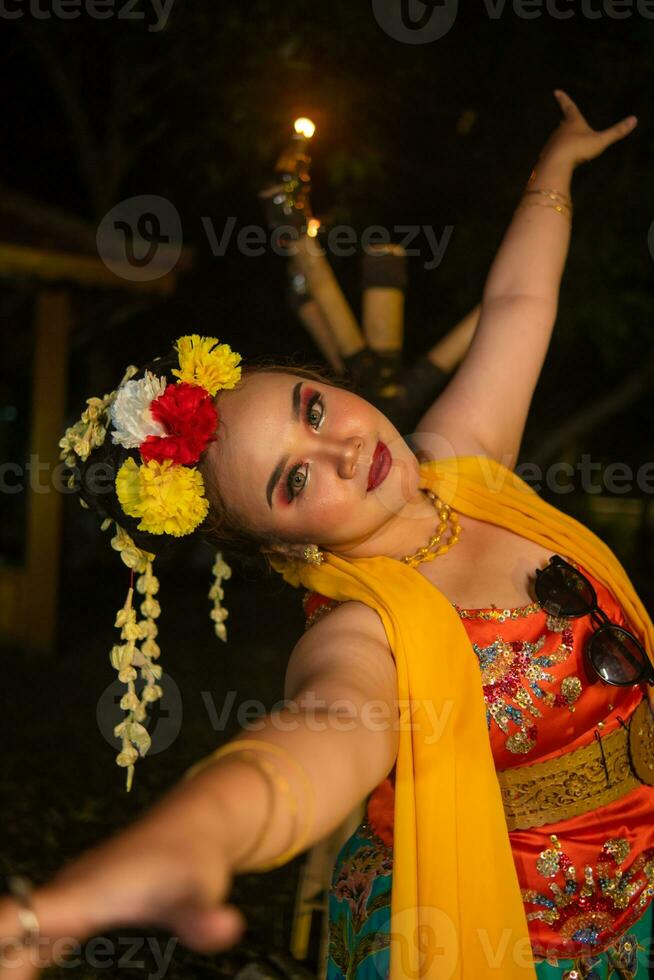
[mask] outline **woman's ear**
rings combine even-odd
[[[260,550],[264,556],[269,554],[274,557],[280,557],[288,559],[304,559],[304,551],[308,544],[296,543],[279,542],[277,543],[271,543],[267,545],[262,545]]]

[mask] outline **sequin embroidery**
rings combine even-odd
[[[563,939],[590,949],[596,948],[606,941],[617,914],[631,906],[632,912],[627,928],[641,916],[654,894],[654,847],[644,850],[627,870],[622,868],[632,849],[626,838],[611,838],[604,842],[595,867],[587,865],[579,872],[565,853],[557,836],[553,833],[550,837],[552,846],[541,853],[536,863],[538,873],[545,878],[559,878],[548,885],[549,894],[531,889],[522,889],[524,904],[538,906],[537,911],[527,911],[527,920],[541,920],[555,926]]]
[[[509,735],[505,743],[507,750],[515,754],[526,754],[536,745],[538,730],[533,720],[543,716],[536,700],[549,707],[567,707],[571,712],[582,691],[582,684],[577,676],[568,676],[562,680],[559,694],[544,690],[541,682],[553,683],[556,679],[547,669],[566,660],[572,654],[574,639],[568,622],[562,628],[552,630],[561,633],[561,642],[557,649],[547,654],[540,653],[548,634],[542,634],[535,642],[519,641],[505,641],[499,635],[490,646],[483,647],[472,643],[481,668],[483,691],[487,707],[486,719],[489,730],[493,719],[504,734]],[[518,731],[509,734],[511,724],[518,726]],[[548,628],[560,626],[548,619]]]
[[[469,609],[459,607],[456,603],[452,603],[461,619],[477,619],[487,621],[493,621],[501,623],[508,621],[514,621],[521,618],[525,618],[541,611],[543,607],[537,602],[511,609],[502,609],[492,606],[487,608]]]

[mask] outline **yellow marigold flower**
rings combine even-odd
[[[197,469],[176,465],[167,459],[162,463],[152,459],[139,467],[131,456],[121,466],[116,477],[116,490],[119,501],[125,513],[140,520],[138,529],[154,534],[166,533],[176,536],[183,536],[194,530],[205,518],[209,505],[204,493],[204,486],[201,474]]]
[[[237,366],[241,360],[241,355],[235,352],[226,344],[219,344],[217,338],[188,335],[178,339],[174,346],[179,355],[180,369],[173,369],[172,373],[181,381],[198,385],[206,389],[213,397],[220,388],[234,388],[241,376],[241,368]]]

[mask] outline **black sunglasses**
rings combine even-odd
[[[598,606],[596,593],[590,581],[573,566],[558,555],[554,555],[545,569],[536,571],[535,590],[538,601],[546,612],[554,617],[575,618],[590,615],[596,627],[585,648],[586,661],[604,683],[618,686],[632,686],[644,681],[654,686],[654,670],[644,647],[632,633],[612,622]]]

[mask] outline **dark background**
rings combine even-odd
[[[262,222],[257,196],[296,115],[310,115],[319,125],[313,144],[314,211],[330,224],[425,224],[455,228],[441,266],[428,272],[419,258],[410,259],[405,352],[409,361],[434,344],[480,297],[484,278],[541,147],[561,117],[552,89],[567,90],[596,129],[635,112],[640,124],[631,136],[576,172],[574,230],[552,347],[535,396],[522,459],[539,459],[539,450],[587,411],[588,423],[560,438],[555,457],[575,464],[585,452],[603,467],[618,460],[635,469],[654,458],[651,418],[653,292],[648,232],[654,216],[651,168],[654,23],[633,10],[624,20],[607,16],[608,5],[559,4],[575,15],[564,21],[547,12],[527,21],[506,4],[502,16],[490,17],[483,3],[468,2],[445,37],[424,46],[399,43],[379,28],[369,2],[228,2],[176,0],[166,29],[154,33],[148,4],[145,20],[39,20],[25,4],[21,20],[0,20],[1,183],[97,224],[107,210],[131,195],[161,194],[179,210],[186,244],[197,248],[194,269],[181,276],[176,295],[137,313],[112,318],[106,304],[90,313],[74,344],[70,367],[69,424],[79,415],[85,397],[115,388],[125,366],[159,355],[182,333],[214,334],[247,357],[284,355],[319,364],[321,357],[284,303],[284,260],[268,251],[260,258],[243,256],[233,241],[223,257],[212,256],[201,221],[209,216],[218,230],[234,215],[238,226]],[[36,659],[19,650],[5,650],[4,717],[10,747],[0,784],[5,835],[1,870],[23,870],[42,882],[66,859],[130,821],[202,755],[237,729],[234,716],[219,734],[210,724],[202,691],[219,703],[227,690],[271,704],[281,696],[284,662],[303,625],[299,594],[238,569],[227,586],[229,641],[225,647],[213,637],[207,614],[209,551],[189,543],[162,562],[162,663],[182,692],[183,726],[171,747],[140,762],[130,796],[96,720],[96,698],[114,679],[107,653],[114,641],[113,616],[123,599],[128,579],[89,516],[67,499],[59,640],[54,657]],[[588,496],[579,485],[571,494],[551,496],[557,506],[581,516],[608,540],[649,602],[653,593],[649,496],[637,490]],[[8,459],[20,458],[29,428],[30,326],[21,298],[11,293],[2,304],[3,358],[0,368],[3,437]],[[296,867],[264,879],[243,878],[234,897],[248,912],[251,944],[284,946],[288,941]],[[235,975],[233,958],[199,958],[178,949],[169,976]],[[24,499],[2,500],[4,561],[19,561]],[[331,260],[355,312],[359,309],[359,259]],[[132,976],[127,968],[102,975]]]

